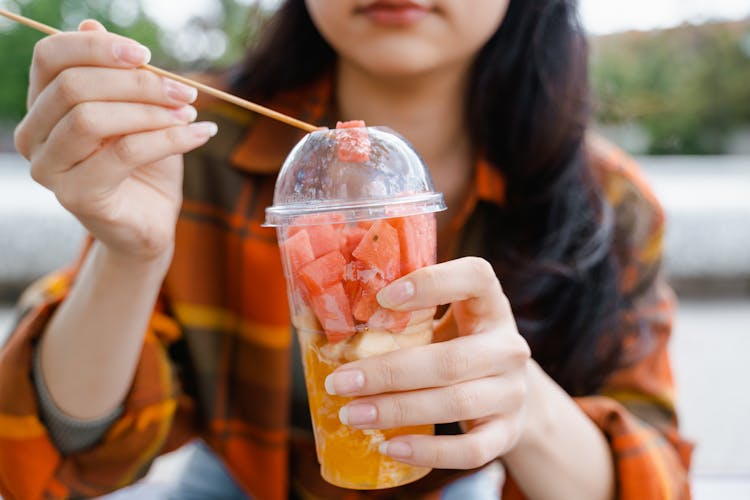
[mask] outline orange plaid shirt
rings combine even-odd
[[[18,304],[23,313],[12,335],[0,352],[0,494],[6,499],[28,500],[94,496],[128,485],[144,475],[155,458],[199,435],[220,455],[239,484],[253,497],[265,500],[287,498],[292,487],[302,498],[435,498],[441,486],[465,472],[437,470],[412,485],[381,492],[357,492],[338,489],[321,480],[310,437],[290,431],[291,332],[280,258],[273,229],[262,228],[265,207],[271,204],[276,172],[301,133],[288,127],[213,99],[201,104],[202,118],[217,121],[222,132],[207,146],[186,156],[184,202],[177,226],[175,255],[144,340],[139,366],[121,416],[98,445],[64,457],[53,445],[39,416],[30,373],[34,343],[75,278],[75,267],[49,275],[31,287]],[[575,400],[607,436],[616,465],[618,498],[625,500],[674,499],[690,497],[687,475],[691,446],[677,434],[673,386],[667,350],[674,305],[673,294],[658,276],[664,223],[663,213],[635,165],[625,154],[593,138],[589,147],[591,163],[617,216],[615,248],[623,269],[622,290],[632,304],[626,319],[629,333],[624,351],[638,361],[614,374],[601,393]],[[273,107],[309,122],[331,125],[330,84],[326,83],[280,97]],[[450,228],[459,234],[482,201],[502,203],[505,183],[495,169],[479,161],[471,195]],[[524,496],[510,477],[503,489],[503,499],[520,499]]]

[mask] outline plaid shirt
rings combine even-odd
[[[440,487],[466,472],[437,470],[412,485],[379,492],[357,492],[338,489],[321,480],[310,436],[290,430],[291,330],[280,258],[273,229],[262,228],[265,207],[271,204],[276,173],[289,150],[302,134],[284,125],[209,98],[200,104],[202,118],[217,121],[222,132],[208,145],[186,156],[183,206],[177,225],[175,255],[147,330],[137,371],[122,414],[100,443],[90,449],[63,457],[54,447],[39,416],[30,374],[33,345],[73,280],[77,266],[50,275],[31,286],[19,303],[20,321],[0,353],[0,495],[9,500],[95,496],[129,484],[145,474],[155,457],[199,435],[222,457],[234,477],[251,496],[264,500],[287,498],[292,488],[301,498],[438,498]],[[614,249],[623,267],[622,292],[629,300],[625,353],[637,361],[612,376],[602,393],[575,400],[607,437],[615,461],[618,497],[624,500],[689,498],[687,475],[691,445],[679,437],[676,426],[673,385],[667,350],[674,305],[673,294],[658,276],[664,223],[663,214],[636,166],[625,154],[592,137],[589,143],[591,163],[618,217]],[[483,202],[502,203],[505,185],[498,171],[480,160],[469,197],[446,231],[465,235]],[[278,98],[273,107],[310,122],[331,125],[331,83],[325,82]],[[511,476],[503,488],[503,499],[524,498]],[[456,248],[452,255],[466,253],[466,248]]]

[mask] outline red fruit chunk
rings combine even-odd
[[[283,255],[286,255],[290,267],[290,271],[294,277],[299,273],[300,269],[313,261],[315,257],[307,231],[301,230],[284,241],[280,246]]]
[[[397,231],[385,221],[381,220],[375,222],[362,239],[360,243],[352,253],[353,257],[363,261],[369,267],[378,271],[386,281],[392,281],[400,276],[400,246]]]
[[[294,226],[290,227],[288,233],[290,237],[304,230],[308,233],[309,239],[315,258],[320,257],[333,251],[339,249],[340,230],[344,227],[344,219],[341,214],[333,213],[328,214],[318,214],[301,216],[295,219]]]
[[[344,287],[351,305],[353,315],[355,319],[362,322],[366,322],[372,314],[374,314],[380,306],[377,302],[376,295],[387,283],[376,270],[370,268],[363,262],[355,259],[346,266],[344,280]]]
[[[329,341],[333,343],[338,342],[352,336],[355,332],[354,323],[349,303],[343,286],[340,282],[332,286],[327,288],[320,293],[311,295],[310,300],[311,306]]]
[[[435,263],[436,257],[436,221],[433,214],[425,214],[399,218],[389,220],[397,230],[400,243],[400,272],[405,275],[415,270]]]
[[[368,322],[373,315],[381,308],[377,300],[376,295],[369,292],[365,289],[360,289],[357,297],[352,304],[352,313],[355,319],[364,323]]]
[[[350,121],[343,122],[339,121],[338,120],[336,129],[362,128],[365,128],[366,126],[365,122],[361,120],[354,120]]]
[[[347,260],[351,260],[353,252],[359,244],[364,236],[367,232],[367,230],[357,226],[353,226],[344,229],[340,238],[341,246],[341,250]]]
[[[363,121],[351,121],[337,124],[336,136],[338,149],[338,160],[344,162],[348,162],[363,163],[369,161],[370,155],[371,145],[368,132]]]
[[[411,318],[411,313],[409,312],[396,311],[380,308],[368,319],[368,324],[370,328],[385,329],[393,333],[400,333],[406,328]]]
[[[347,263],[343,255],[337,249],[309,263],[300,270],[299,276],[310,294],[320,293],[325,289],[341,281],[344,275],[344,269]]]

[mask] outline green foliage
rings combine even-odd
[[[596,98],[596,119],[603,125],[636,124],[650,136],[650,153],[708,154],[724,152],[727,138],[734,130],[750,126],[750,21],[745,22],[681,27],[676,29],[643,33],[628,33],[597,38],[593,41],[591,78]],[[257,3],[234,0],[216,0],[218,14],[192,18],[180,31],[171,31],[158,25],[143,12],[140,0],[0,0],[0,5],[52,26],[72,31],[81,20],[89,17],[99,19],[110,30],[135,39],[152,49],[154,64],[177,71],[195,71],[231,64],[240,59],[268,14]],[[14,123],[25,114],[29,67],[35,43],[44,36],[25,26],[2,23],[0,31],[0,122]]]
[[[81,21],[87,18],[94,18],[103,23],[108,30],[130,37],[149,47],[153,54],[153,63],[167,69],[178,70],[196,70],[229,64],[238,60],[255,35],[261,22],[268,16],[257,4],[229,0],[216,0],[220,5],[219,15],[207,19],[195,17],[179,31],[171,32],[161,27],[144,13],[140,1],[134,0],[0,0],[0,7],[6,8],[54,27],[66,30],[74,30]],[[0,122],[12,123],[18,121],[25,113],[29,70],[35,43],[45,36],[29,28],[0,18],[0,80]],[[226,49],[217,53],[216,46]]]
[[[728,137],[736,130],[750,125],[750,51],[747,46],[750,39],[750,22],[686,26],[670,30],[642,33],[629,33],[599,38],[593,45],[591,78],[596,97],[597,120],[603,124],[635,123],[643,127],[650,137],[650,154],[716,154],[725,152]]]

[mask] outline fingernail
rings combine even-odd
[[[326,377],[324,384],[326,391],[329,395],[344,395],[356,392],[364,387],[364,374],[358,370],[347,370],[344,371],[333,373]]]
[[[217,135],[218,131],[218,125],[212,122],[202,122],[198,123],[190,124],[190,127],[196,137],[202,138],[209,137],[213,137]]]
[[[413,451],[410,445],[406,443],[397,441],[391,442],[386,441],[379,444],[379,451],[381,454],[395,458],[409,458],[413,455]]]
[[[354,425],[354,426],[374,423],[377,418],[377,410],[375,406],[370,404],[350,404],[342,407],[339,412],[339,419],[343,425]]]
[[[148,63],[151,58],[151,51],[146,47],[136,43],[120,43],[113,46],[114,57],[126,63],[140,66]]]
[[[173,80],[166,79],[164,84],[165,90],[165,94],[170,98],[176,101],[189,103],[193,103],[197,99],[198,93],[197,89]]]
[[[396,307],[405,303],[411,299],[415,293],[415,286],[410,280],[402,280],[387,286],[378,293],[377,299],[381,306],[388,308]]]
[[[172,114],[180,120],[189,123],[193,122],[197,117],[197,110],[192,106],[185,106],[180,108],[172,110]]]

